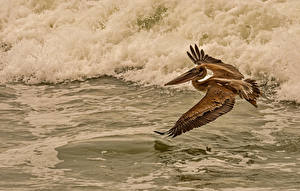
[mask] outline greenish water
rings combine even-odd
[[[254,1],[236,0],[133,0],[129,1],[123,0],[1,0],[0,13],[0,191],[38,191],[42,190],[57,191],[65,190],[76,191],[116,191],[139,190],[159,191],[163,190],[252,191],[291,191],[300,190],[300,53],[300,0],[258,0]],[[233,110],[213,122],[173,139],[155,134],[154,130],[162,131],[170,129],[180,116],[200,100],[203,94],[188,88],[188,84],[169,89],[162,85],[194,67],[186,54],[189,46],[195,44],[211,56],[236,67],[245,77],[257,80],[269,98],[259,98],[258,109],[238,98]],[[206,147],[212,148],[210,152],[206,152]]]
[[[173,139],[156,135],[153,130],[168,130],[182,114],[200,100],[203,95],[196,91],[165,89],[149,86],[143,87],[113,78],[105,77],[81,82],[77,82],[54,85],[36,85],[8,84],[0,87],[0,190],[191,190],[300,190],[300,113],[299,106],[291,103],[273,103],[262,98],[257,109],[244,101],[239,99],[231,112],[204,126]],[[205,151],[207,146],[211,148],[211,152]]]

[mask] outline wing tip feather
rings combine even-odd
[[[187,51],[187,54],[194,64],[199,65],[203,63],[221,63],[223,62],[219,59],[214,58],[206,54],[202,48],[199,52],[199,48],[198,47],[195,43],[195,49],[191,44],[190,47],[190,51],[191,52]]]

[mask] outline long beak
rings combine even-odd
[[[165,86],[169,85],[173,85],[180,84],[186,82],[187,82],[196,78],[198,74],[198,72],[196,72],[194,68],[185,73],[172,80],[165,84]]]

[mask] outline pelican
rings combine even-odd
[[[235,103],[235,98],[238,94],[243,99],[247,100],[251,104],[257,108],[257,99],[261,94],[256,82],[251,79],[244,79],[244,77],[235,66],[223,63],[220,59],[214,58],[204,53],[203,49],[200,50],[196,44],[194,49],[191,45],[190,48],[191,53],[187,50],[187,55],[196,66],[190,70],[165,84],[166,86],[180,84],[186,82],[191,81],[195,89],[206,92],[206,95],[194,106],[180,117],[173,127],[165,132],[154,131],[157,133],[162,135],[166,134],[171,137],[175,137],[193,129],[204,125],[214,120],[220,116],[232,110]]]

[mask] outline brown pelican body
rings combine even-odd
[[[190,47],[191,53],[187,52],[188,56],[197,66],[164,85],[173,85],[191,81],[193,86],[200,91],[206,91],[206,95],[194,106],[180,117],[179,119],[171,129],[166,132],[162,132],[154,131],[157,133],[162,135],[167,134],[172,137],[174,137],[193,129],[204,125],[214,120],[220,116],[230,111],[234,106],[236,94],[240,96],[240,97],[245,99],[254,106],[257,107],[256,101],[260,94],[260,91],[255,81],[251,79],[244,79],[244,76],[234,66],[224,63],[220,60],[206,55],[203,50],[199,51],[199,50],[196,44],[194,49],[191,45]]]

